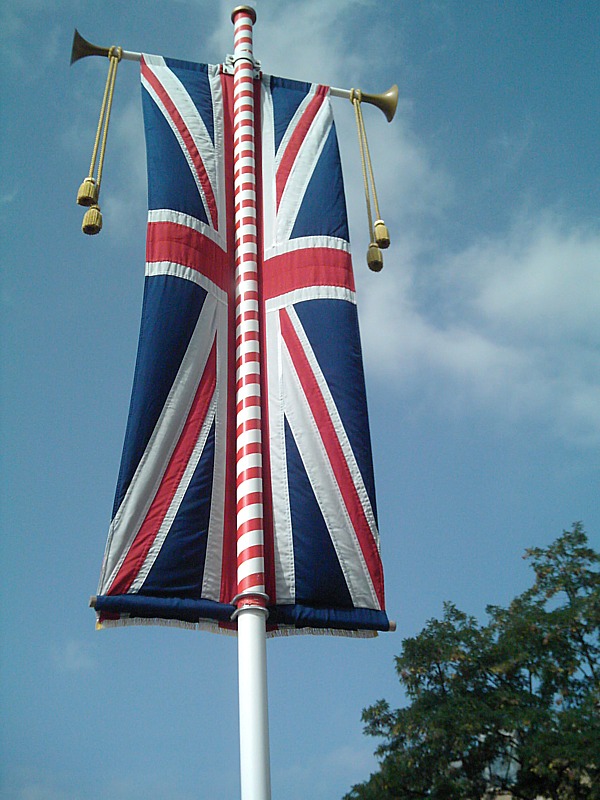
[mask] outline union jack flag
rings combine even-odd
[[[269,633],[324,630],[365,634],[388,629],[378,537],[371,449],[345,202],[338,147],[327,87],[267,76],[255,80],[257,155],[259,288],[256,294],[256,349],[262,352],[262,412],[255,417],[264,441],[261,468],[236,461],[236,385],[243,363],[235,333],[233,78],[220,67],[144,56],[141,67],[149,181],[149,207],[145,286],[140,337],[129,416],[111,523],[95,607],[102,625],[153,622],[235,630],[231,617],[238,588],[236,538],[236,471],[261,479],[264,502],[264,567]],[[249,429],[247,452],[251,454],[253,437]]]

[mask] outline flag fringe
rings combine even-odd
[[[237,629],[220,627],[219,623],[207,621],[189,622],[174,619],[150,618],[136,617],[138,618],[124,618],[116,620],[107,620],[97,624],[97,630],[136,626],[156,626],[206,631],[229,636],[237,636]],[[277,629],[267,630],[266,634],[267,638],[273,638],[303,635],[329,635],[348,638],[376,638],[379,632],[371,630],[348,630],[329,628],[298,628],[291,626],[283,626]]]
[[[180,620],[156,618],[138,618],[124,618],[116,620],[105,620],[99,624],[98,629],[127,627],[138,626],[156,626],[206,631],[226,635],[237,635],[237,631],[220,627],[218,623],[206,621],[195,622],[188,622]]]
[[[303,635],[329,635],[348,638],[374,638],[378,636],[378,632],[371,630],[348,630],[329,628],[298,628],[291,626],[287,627],[282,627],[275,630],[267,631],[266,638],[285,637]]]

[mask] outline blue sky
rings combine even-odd
[[[376,109],[364,109],[382,211],[393,239],[379,275],[366,269],[367,228],[352,107],[339,99],[335,110],[345,172],[370,408],[388,608],[399,632],[366,641],[319,637],[291,637],[268,643],[273,798],[337,798],[374,769],[374,743],[361,735],[360,709],[381,697],[403,702],[392,666],[403,637],[414,634],[450,600],[479,617],[488,603],[505,604],[531,579],[521,556],[526,547],[547,544],[575,520],[583,519],[593,545],[599,547],[600,343],[599,51],[600,9],[596,2],[526,2],[259,0],[254,53],[268,73],[373,91],[400,85],[399,114],[390,126]],[[232,48],[231,4],[186,0],[153,3],[14,0],[2,6],[3,89],[1,217],[2,289],[2,737],[0,793],[2,800],[205,800],[238,797],[236,640],[161,627],[96,632],[88,600],[96,588],[120,456],[134,365],[142,294],[145,224],[145,157],[136,66],[120,66],[102,192],[105,228],[98,237],[83,237],[75,193],[87,170],[106,71],[101,58],[68,65],[73,27],[95,43],[218,64]]]

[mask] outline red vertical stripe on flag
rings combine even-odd
[[[269,604],[275,606],[277,601],[273,515],[270,450],[268,444],[270,437],[268,407],[268,373],[266,331],[264,281],[265,275],[264,252],[264,217],[262,161],[263,161],[262,136],[258,135],[255,142],[257,207],[257,235],[259,290],[260,346],[263,356],[261,366],[261,391],[264,401],[262,405],[262,424],[263,446],[262,458],[263,490],[263,537],[265,557],[265,590],[269,597]],[[255,122],[257,131],[262,131],[261,100],[261,81],[255,81]]]
[[[237,592],[236,505],[236,463],[235,444],[236,416],[235,379],[236,315],[234,298],[235,294],[235,262],[234,196],[233,191],[226,191],[227,233],[227,261],[229,274],[228,291],[227,351],[226,365],[227,397],[226,452],[224,518],[220,601],[229,604]],[[223,103],[225,185],[229,187],[233,186],[233,132],[232,128],[233,106],[233,77],[222,73],[221,80]],[[235,627],[234,623],[226,623],[223,627]]]

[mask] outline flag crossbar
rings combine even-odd
[[[390,123],[395,115],[398,99],[398,88],[395,84],[386,92],[377,94],[361,92],[361,102],[373,105],[381,109]],[[71,63],[81,58],[94,55],[101,56],[108,56],[110,48],[100,47],[88,43],[76,30],[74,36]],[[354,89],[347,89],[336,87],[329,87],[329,92],[331,96],[343,99],[352,100]],[[141,62],[142,53],[133,51],[122,50],[121,59],[127,61]],[[254,66],[259,66],[257,61]]]

